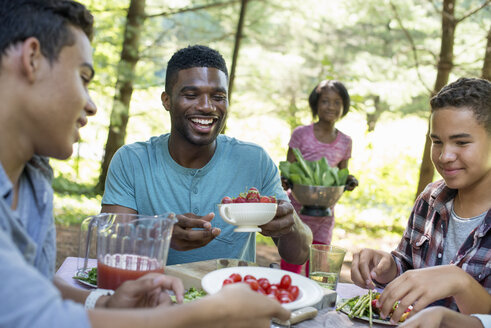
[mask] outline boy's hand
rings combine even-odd
[[[215,322],[214,327],[220,326],[229,328],[234,327],[246,327],[243,323],[247,323],[247,327],[269,327],[271,326],[271,320],[273,317],[285,321],[289,319],[291,314],[289,310],[285,309],[279,302],[252,290],[247,284],[241,283],[227,285],[218,292],[218,293],[208,296],[208,300],[214,303],[213,308],[221,310],[210,313],[213,317]],[[202,302],[204,298],[195,302]]]
[[[205,246],[221,233],[221,229],[212,227],[210,221],[214,218],[215,214],[214,213],[210,213],[204,216],[198,216],[192,213],[186,213],[181,215],[177,215],[178,222],[174,226],[171,241],[171,247],[176,250],[183,251],[199,248]],[[200,229],[202,230],[197,230],[196,228]]]
[[[101,306],[109,308],[145,308],[171,305],[172,302],[167,290],[172,290],[176,296],[177,302],[181,304],[183,300],[184,288],[182,282],[179,278],[155,273],[149,273],[136,280],[130,280],[125,282],[117,289],[113,295],[109,296],[105,302]]]
[[[370,249],[363,249],[358,253],[354,253],[351,270],[351,280],[357,285],[363,288],[371,289],[375,288],[374,279],[379,283],[384,284],[393,280],[397,274],[397,269],[396,264],[391,255],[387,252]]]
[[[379,309],[383,318],[388,316],[395,302],[400,301],[399,305],[394,311],[390,319],[397,323],[405,310],[411,305],[414,305],[410,315],[416,314],[427,306],[435,301],[455,295],[459,292],[459,287],[463,285],[462,270],[454,266],[446,265],[409,270],[404,273],[395,279],[385,287],[378,300]]]
[[[439,306],[436,306],[425,309],[410,319],[399,325],[399,328],[428,328],[451,327],[483,328],[483,326],[478,318],[462,314],[447,308]]]

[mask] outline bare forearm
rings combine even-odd
[[[469,328],[484,328],[481,322],[478,318],[453,311],[452,310],[451,314],[445,316],[441,323],[440,328],[460,328],[464,327]]]
[[[481,286],[471,275],[465,274],[464,276],[466,277],[464,282],[459,284],[459,290],[454,296],[455,301],[459,308],[460,312],[465,314],[480,313],[491,313],[491,296],[486,289]],[[456,270],[462,270],[461,268],[455,267]]]
[[[212,327],[213,322],[208,317],[212,316],[213,310],[202,305],[198,306],[192,302],[188,304],[168,306],[156,309],[137,309],[111,310],[107,309],[101,310],[96,309],[88,311],[91,326],[95,328],[131,328],[138,327],[145,328],[164,327],[169,328],[186,327],[190,327],[200,323],[200,327]]]
[[[89,293],[89,291],[74,287],[70,285],[64,280],[61,278],[57,276],[55,276],[53,280],[53,284],[57,287],[61,294],[63,299],[69,299],[79,303],[84,303]]]
[[[294,210],[293,216],[295,224],[292,232],[281,237],[277,241],[278,251],[281,257],[286,261],[293,264],[303,264],[308,260],[309,254],[309,248],[312,243],[313,238],[312,233],[309,227],[301,221],[296,212]]]

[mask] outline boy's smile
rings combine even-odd
[[[450,107],[446,107],[433,112],[431,119],[432,160],[437,170],[450,188],[457,189],[462,189],[473,188],[481,184],[485,184],[491,182],[491,136],[488,135],[483,125],[479,124],[474,116],[474,112],[470,109]]]

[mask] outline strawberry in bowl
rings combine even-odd
[[[228,196],[223,197],[221,203],[218,205],[220,216],[228,223],[238,227],[233,231],[240,232],[259,232],[262,230],[257,226],[265,224],[272,220],[276,214],[277,204],[275,196],[269,196],[261,195],[256,187],[251,187],[246,193],[242,193],[235,198]]]

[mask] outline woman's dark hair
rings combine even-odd
[[[173,85],[177,82],[177,74],[179,71],[195,67],[208,67],[215,68],[223,72],[228,77],[228,72],[225,61],[221,54],[217,51],[206,46],[200,45],[193,45],[179,50],[172,56],[168,63],[166,73],[165,90],[167,94],[171,93]]]
[[[51,62],[56,60],[62,48],[74,44],[75,40],[73,33],[69,29],[70,25],[81,29],[91,41],[93,34],[93,17],[87,9],[81,4],[77,2],[69,0],[0,0],[0,55],[4,55],[8,48],[16,43],[25,41],[28,37],[34,37],[39,40],[42,54]]]
[[[318,114],[318,101],[321,94],[323,90],[330,88],[334,89],[339,95],[343,102],[343,107],[342,118],[348,113],[350,106],[350,97],[348,92],[344,84],[336,80],[323,80],[315,87],[310,94],[309,99],[309,103],[314,119]]]
[[[459,79],[451,83],[444,87],[430,100],[431,110],[432,113],[440,109],[447,107],[453,107],[457,109],[468,109],[472,110],[477,121],[484,126],[489,135],[491,135],[491,82],[484,79],[474,78],[459,78]]]

